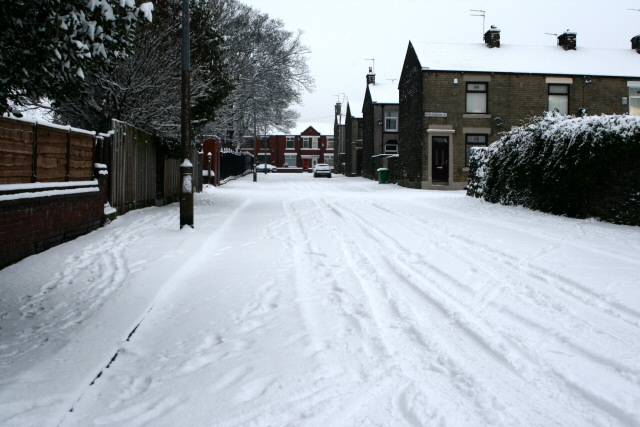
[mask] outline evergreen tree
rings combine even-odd
[[[98,70],[118,58],[126,57],[130,51],[136,27],[143,16],[150,21],[153,5],[149,2],[136,6],[134,0],[12,0],[0,2],[0,115],[10,111],[19,114],[14,107],[23,105],[31,99],[49,98],[59,100],[68,100],[76,98],[85,86],[85,75],[90,71]]]

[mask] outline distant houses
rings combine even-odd
[[[312,125],[291,134],[258,135],[258,137],[246,136],[241,147],[241,151],[255,155],[257,163],[267,163],[291,171],[302,171],[311,170],[317,163],[326,163],[334,167],[335,162],[334,137],[324,125]]]
[[[640,115],[640,35],[631,39],[631,49],[597,49],[580,47],[576,33],[568,31],[558,36],[558,46],[521,46],[502,43],[500,30],[493,26],[484,34],[484,43],[462,44],[408,43],[399,81],[378,81],[373,69],[368,73],[362,110],[349,103],[344,123],[336,119],[336,133],[343,125],[345,174],[375,178],[377,167],[390,167],[393,179],[407,187],[431,189],[461,189],[467,184],[469,148],[489,144],[497,139],[500,133],[521,124],[531,117],[552,111],[573,115],[598,114],[625,114]],[[353,143],[353,122],[348,133],[347,120],[362,111],[362,149]]]

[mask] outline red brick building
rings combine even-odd
[[[330,134],[322,134],[313,126],[309,126],[298,134],[282,135],[267,135],[259,136],[257,141],[252,137],[245,137],[245,142],[240,150],[257,155],[257,161],[261,163],[267,163],[283,169],[300,170],[309,170],[319,163],[326,163],[334,167],[334,136]]]

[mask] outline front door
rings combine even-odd
[[[307,170],[311,168],[311,159],[305,158],[303,160],[302,158],[303,168],[305,170]]]
[[[432,139],[432,182],[448,183],[449,174],[449,137],[443,136],[434,136]]]

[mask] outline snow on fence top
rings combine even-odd
[[[88,135],[95,136],[98,134],[94,131],[86,130],[87,129],[76,128],[69,125],[62,125],[56,124],[43,120],[39,120],[23,118],[19,118],[14,116],[5,115],[4,118],[17,121],[34,125],[40,125],[56,129],[78,133],[86,134]]]
[[[579,47],[575,50],[566,51],[559,46],[534,46],[502,44],[500,48],[489,49],[484,43],[465,44],[449,43],[412,43],[416,53],[424,70],[490,72],[502,72],[536,74],[583,75],[598,76],[625,77],[640,76],[640,54],[631,49],[603,49]]]

